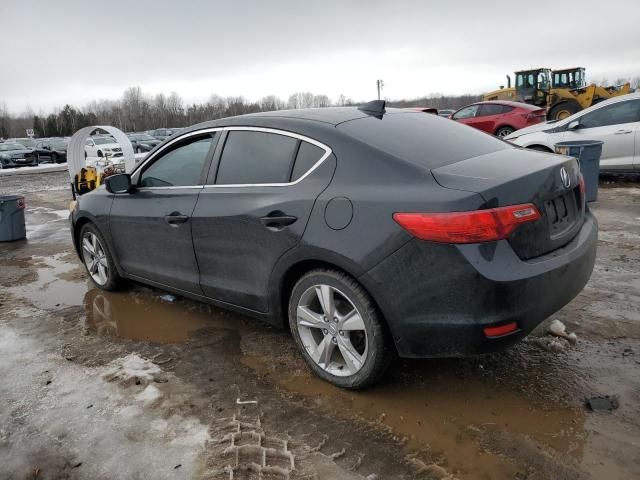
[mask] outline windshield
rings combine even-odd
[[[115,139],[112,137],[99,137],[97,138],[93,138],[93,140],[96,144],[100,145],[105,144],[117,143]]]
[[[144,141],[155,141],[157,140],[153,137],[149,135],[145,134],[141,135],[137,135],[133,136],[134,141],[135,140]]]
[[[13,143],[3,143],[1,144],[0,145],[0,151],[23,150],[27,148],[21,144]]]

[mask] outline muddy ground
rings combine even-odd
[[[303,364],[288,333],[238,315],[184,299],[168,304],[161,299],[162,292],[138,285],[125,292],[109,293],[94,289],[71,247],[66,216],[70,196],[63,173],[0,177],[1,193],[25,193],[28,240],[0,245],[0,479],[162,479],[167,478],[236,479],[640,479],[640,184],[604,182],[593,208],[601,225],[598,259],[591,281],[576,299],[539,327],[529,338],[505,352],[469,359],[397,361],[379,386],[360,392],[341,391],[317,380]],[[590,412],[585,406],[585,397],[615,395],[620,405],[615,411]],[[552,319],[560,319],[578,338],[576,345],[546,334]]]

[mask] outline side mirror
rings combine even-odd
[[[579,120],[572,120],[567,126],[567,130],[577,130],[581,128],[583,128],[582,127]]]
[[[129,174],[117,174],[107,177],[105,180],[105,187],[108,192],[114,194],[122,194],[129,193],[132,188],[131,182],[131,178]]]

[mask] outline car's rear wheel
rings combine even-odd
[[[89,274],[92,280],[97,287],[106,290],[116,290],[122,287],[124,281],[119,275],[116,268],[111,254],[104,239],[96,226],[91,223],[87,223],[82,228],[80,234],[80,246],[82,254],[82,259]]]
[[[391,351],[386,332],[380,315],[369,295],[355,280],[342,272],[331,270],[313,270],[302,277],[293,288],[289,302],[289,321],[294,338],[306,361],[314,372],[323,379],[339,387],[356,389],[370,385],[379,379],[392,359]]]
[[[516,130],[512,127],[508,126],[503,126],[496,131],[495,136],[500,137],[498,138],[503,138],[509,135],[515,131]]]
[[[51,163],[55,164],[58,163],[58,158],[57,154],[53,153],[52,152],[51,159]]]

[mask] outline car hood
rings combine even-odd
[[[102,144],[96,145],[96,148],[99,149],[109,148],[111,149],[116,148],[120,148],[120,144],[116,143],[108,143],[106,144]]]
[[[529,134],[543,131],[551,129],[560,126],[564,125],[564,122],[554,121],[549,121],[536,124],[520,129],[505,137],[504,136],[504,140],[508,140],[523,136]]]
[[[0,151],[0,155],[11,157],[17,156],[19,155],[21,156],[27,154],[33,153],[33,149],[27,149],[29,148],[25,149],[15,150],[4,151]]]

